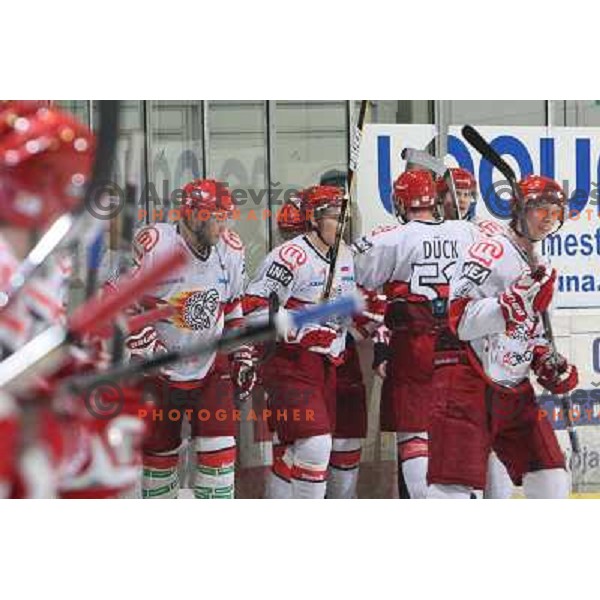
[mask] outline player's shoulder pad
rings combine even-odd
[[[234,231],[230,229],[226,228],[221,233],[219,241],[229,250],[233,250],[234,252],[243,253],[245,249],[243,242],[240,236]]]
[[[399,233],[402,232],[403,226],[399,225],[385,225],[379,226],[372,230],[370,234],[357,238],[351,245],[351,251],[356,254],[364,254],[376,246],[384,246],[396,243]]]

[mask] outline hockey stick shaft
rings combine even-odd
[[[46,375],[48,367],[47,357],[57,355],[71,343],[84,335],[92,334],[104,327],[123,310],[156,285],[161,278],[184,265],[186,261],[186,253],[177,251],[156,262],[151,269],[137,277],[131,277],[121,285],[117,285],[112,293],[93,298],[79,307],[70,319],[68,328],[53,326],[41,333],[0,363],[0,388],[17,385],[22,387],[28,384],[27,379],[37,375]]]
[[[263,324],[226,332],[220,339],[201,342],[180,350],[164,353],[143,362],[124,365],[99,374],[74,378],[66,384],[73,392],[92,388],[103,382],[132,377],[139,377],[148,372],[180,361],[188,357],[217,352],[228,352],[244,344],[272,340],[278,333],[282,334],[290,328],[298,329],[309,323],[322,322],[334,316],[343,317],[359,313],[364,309],[364,302],[360,293],[338,298],[332,301],[316,305],[300,311],[281,311]]]
[[[437,176],[443,176],[446,171],[446,168],[443,160],[435,157],[424,151],[407,147],[402,150],[401,157],[405,161],[434,172]]]
[[[347,178],[347,191],[342,202],[341,211],[336,230],[335,240],[331,250],[330,262],[328,274],[322,296],[323,301],[330,299],[341,244],[348,215],[350,211],[350,202],[354,175],[358,167],[358,162],[360,150],[361,138],[368,106],[368,100],[362,100],[359,111],[358,121],[353,133],[351,144]]]
[[[181,268],[187,261],[186,255],[183,249],[179,248],[172,253],[159,258],[151,269],[143,270],[136,276],[126,278],[124,282],[117,284],[115,291],[100,297],[95,297],[77,309],[70,320],[70,328],[71,334],[77,337],[87,334],[91,334],[100,329],[116,315],[129,306],[147,290],[152,289],[168,274]]]

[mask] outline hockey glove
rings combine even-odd
[[[230,355],[231,377],[236,390],[236,396],[240,401],[245,401],[250,397],[257,380],[256,365],[253,349],[249,346],[242,346]]]
[[[552,299],[556,274],[554,269],[549,272],[541,267],[534,272],[527,271],[522,274],[509,289],[499,296],[499,301],[508,331],[519,325],[526,325],[533,321],[537,314],[546,311]]]
[[[577,386],[578,382],[578,371],[575,365],[571,365],[564,357],[545,346],[535,346],[533,353],[532,368],[537,378],[537,382],[543,387],[552,393],[557,394],[563,394],[569,392]]]

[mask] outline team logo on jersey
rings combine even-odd
[[[293,279],[293,274],[287,267],[280,263],[274,261],[270,266],[267,272],[266,277],[277,282],[286,287],[289,286]]]
[[[233,249],[238,251],[243,249],[243,243],[241,239],[237,233],[229,229],[225,229],[222,233],[222,238],[225,243]]]
[[[363,237],[355,241],[352,246],[358,254],[362,254],[367,252],[373,247],[373,243],[368,240],[364,235]]]
[[[498,260],[504,254],[504,249],[501,243],[494,239],[485,239],[477,242],[470,247],[468,251],[469,255],[473,258],[484,264],[486,267],[490,267],[494,260]]]
[[[504,227],[500,224],[494,221],[490,220],[483,220],[479,222],[478,221],[477,225],[480,231],[489,236],[494,236],[504,232],[505,231]]]
[[[216,320],[220,305],[220,297],[216,288],[203,291],[183,292],[170,299],[170,301],[177,309],[177,313],[173,318],[173,322],[178,328],[194,330],[206,330],[212,328]]]
[[[147,253],[155,247],[159,239],[159,233],[157,229],[153,226],[149,226],[141,230],[135,237],[135,241],[143,253]]]
[[[299,246],[295,244],[288,244],[281,247],[279,251],[279,256],[283,263],[291,269],[304,265],[307,260],[306,252]]]
[[[481,286],[488,278],[491,272],[490,269],[483,266],[479,263],[473,262],[466,262],[463,267],[462,276],[477,285]]]

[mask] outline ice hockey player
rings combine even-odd
[[[357,496],[358,473],[362,448],[362,439],[366,437],[367,415],[366,390],[364,383],[356,344],[354,336],[363,339],[371,334],[367,331],[359,333],[359,327],[352,327],[346,337],[346,347],[342,357],[343,361],[336,369],[336,426],[333,436],[327,481],[326,497],[330,499],[351,499]],[[287,448],[281,443],[274,434],[273,465],[268,477],[266,497],[277,498],[281,495],[288,496],[290,491],[288,469],[282,461]],[[280,236],[285,239],[307,232],[307,225],[299,199],[291,198],[278,214],[277,221]]]
[[[476,239],[477,233],[468,222],[442,222],[437,213],[436,187],[430,172],[421,170],[413,170],[402,173],[394,183],[393,197],[398,217],[405,223],[402,227],[382,228],[381,232],[369,237],[362,238],[356,246],[355,268],[357,283],[369,296],[382,289],[388,303],[385,320],[391,334],[385,380],[391,405],[387,420],[391,422],[396,432],[399,456],[400,498],[424,498],[426,494],[426,479],[428,448],[428,429],[434,365],[434,354],[438,330],[443,329],[447,316],[448,287],[453,268],[462,251]]]
[[[85,411],[82,399],[75,396],[70,403],[54,393],[55,385],[66,372],[75,373],[85,365],[95,367],[94,351],[82,346],[73,350],[54,374],[34,379],[14,397],[3,391],[0,400],[0,496],[35,498],[62,497],[104,497],[115,495],[134,484],[140,457],[135,444],[141,438],[142,424],[138,418],[97,420]],[[6,290],[20,263],[29,251],[33,233],[43,231],[57,218],[78,206],[90,181],[96,142],[91,131],[70,115],[44,101],[0,101],[0,289]],[[0,356],[4,359],[49,326],[65,323],[69,261],[60,253],[52,256],[9,304],[0,307]]]
[[[560,185],[547,177],[529,175],[518,184],[524,200],[523,213],[515,197],[511,201],[512,219],[507,233],[477,241],[462,254],[451,282],[449,315],[451,329],[460,342],[447,368],[437,368],[434,385],[446,402],[437,402],[430,426],[429,498],[469,498],[472,491],[485,488],[489,452],[493,449],[506,467],[515,485],[522,485],[526,496],[532,498],[565,498],[568,493],[568,483],[563,456],[549,421],[539,418],[534,392],[529,379],[531,372],[544,388],[556,394],[566,393],[576,386],[578,379],[577,368],[555,351],[544,336],[541,314],[549,308],[557,275],[538,253],[538,243],[557,229],[563,222],[567,199]]]
[[[496,235],[505,231],[504,226],[497,221],[490,219],[482,219],[476,215],[477,197],[477,183],[472,173],[466,169],[458,167],[448,169],[444,177],[440,177],[436,180],[438,197],[445,220],[465,220],[474,224],[483,235]],[[491,451],[488,463],[486,486],[483,492],[483,497],[487,499],[507,499],[512,495],[513,487],[512,482],[504,465],[500,462],[495,453]]]
[[[263,367],[264,382],[272,415],[271,423],[279,443],[275,450],[274,465],[275,476],[271,476],[266,495],[279,498],[324,498],[327,474],[336,422],[336,370],[342,359],[346,341],[347,321],[336,319],[321,325],[311,325],[290,333],[278,343],[274,355]],[[269,295],[277,294],[281,308],[292,310],[321,301],[330,265],[330,251],[335,239],[343,196],[342,189],[331,186],[315,186],[301,191],[302,207],[307,225],[306,230],[273,249],[266,257],[246,291],[244,311],[249,321],[259,320],[266,315]],[[353,261],[349,248],[341,244],[331,297],[352,293],[355,289]]]
[[[164,253],[179,245],[189,253],[190,261],[183,273],[165,281],[153,292],[155,307],[167,302],[176,308],[175,314],[165,322],[144,328],[129,337],[125,343],[133,358],[144,358],[158,352],[177,349],[199,341],[217,339],[224,330],[243,325],[242,301],[245,273],[244,247],[238,235],[227,227],[227,220],[234,208],[228,189],[218,181],[198,178],[184,186],[180,220],[175,223],[156,223],[141,229],[135,236],[134,244],[137,269],[144,269]],[[250,348],[243,346],[228,356],[211,354],[198,356],[164,368],[145,388],[157,396],[157,404],[150,420],[151,433],[145,442],[143,456],[144,468],[142,492],[144,498],[177,498],[179,490],[178,465],[183,417],[190,420],[193,449],[195,453],[194,496],[201,499],[234,497],[235,435],[234,386],[241,400],[249,396],[255,381],[253,358]]]

